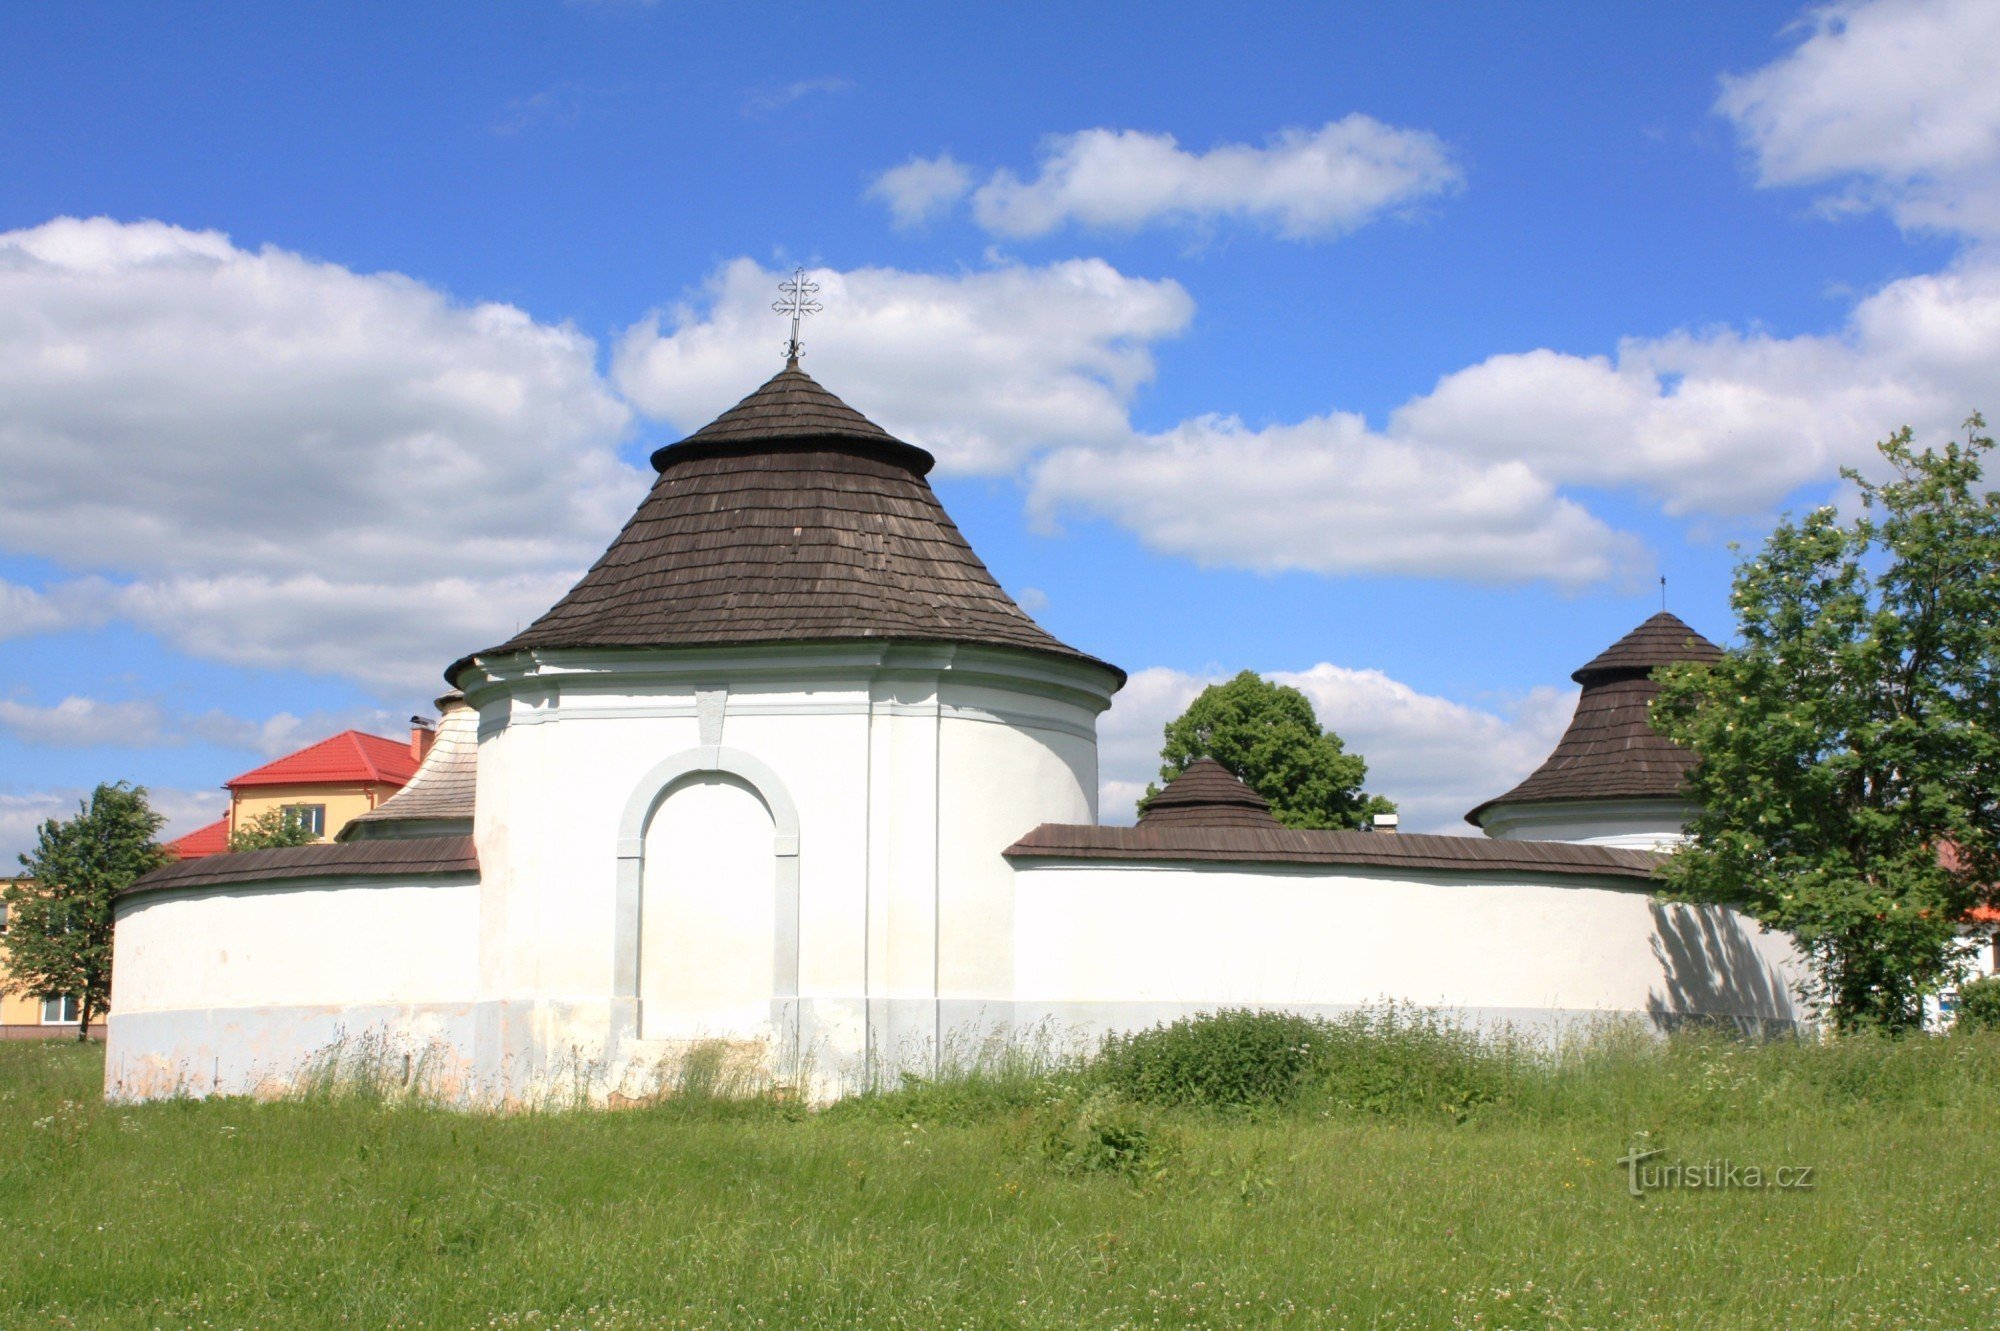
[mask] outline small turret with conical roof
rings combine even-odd
[[[1067,645],[1043,630],[1004,592],[949,517],[925,478],[935,461],[926,450],[897,439],[826,390],[792,360],[760,388],[683,441],[657,450],[650,459],[659,474],[649,494],[606,552],[558,603],[510,640],[476,655],[484,660],[529,650],[711,647],[774,643],[870,640],[973,644],[1020,649],[1103,667],[1120,685],[1124,673]],[[472,656],[446,671],[454,682]]]
[[[1216,760],[1204,757],[1191,763],[1149,802],[1139,821],[1142,827],[1240,827],[1279,829],[1283,825],[1270,813],[1268,801]]]
[[[1574,841],[1652,847],[1678,838],[1691,811],[1681,786],[1696,757],[1652,728],[1647,709],[1660,690],[1652,671],[1669,663],[1719,660],[1722,651],[1668,611],[1656,613],[1571,675],[1584,688],[1570,725],[1549,758],[1516,787],[1468,812],[1467,820],[1493,837]]]

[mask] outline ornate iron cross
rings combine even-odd
[[[803,351],[799,336],[801,317],[821,312],[823,306],[812,298],[820,289],[818,284],[808,280],[803,266],[796,269],[792,278],[780,284],[779,288],[785,298],[773,304],[774,312],[790,315],[791,324],[790,338],[786,347],[787,362],[795,362]]]

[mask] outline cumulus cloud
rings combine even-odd
[[[40,824],[52,818],[60,820],[74,817],[92,792],[78,787],[23,791],[0,791],[0,877],[19,873],[19,856],[34,849]],[[167,820],[159,835],[161,842],[173,840],[219,818],[228,806],[227,793],[220,790],[193,790],[148,786],[147,795],[152,808]]]
[[[265,759],[280,756],[352,728],[396,738],[406,732],[408,713],[367,705],[311,712],[303,716],[284,711],[259,719],[235,715],[216,708],[195,714],[146,698],[108,700],[72,695],[46,706],[18,698],[0,699],[0,732],[19,742],[47,747],[88,747],[141,748],[171,746],[196,741],[241,750]]]
[[[879,199],[889,207],[894,224],[900,228],[911,228],[927,222],[962,199],[972,188],[972,173],[947,153],[932,158],[912,157],[909,161],[878,176],[867,191],[868,197]]]
[[[426,706],[421,713],[392,712],[382,708],[364,706],[333,710],[317,710],[302,716],[283,711],[261,719],[238,717],[215,708],[200,714],[175,717],[172,723],[176,739],[192,739],[246,751],[266,760],[283,756],[350,729],[398,739],[408,734],[408,716],[430,712]]]
[[[1397,801],[1405,831],[1472,834],[1462,816],[1477,804],[1511,787],[1548,756],[1574,712],[1575,688],[1538,688],[1494,712],[1422,693],[1381,672],[1320,663],[1301,671],[1263,671],[1268,679],[1300,689],[1312,703],[1322,725],[1340,735],[1349,750],[1363,755],[1369,764],[1368,789]],[[1132,822],[1136,800],[1157,776],[1163,728],[1205,687],[1228,678],[1228,673],[1199,674],[1155,667],[1135,672],[1099,722],[1101,816],[1105,822]]]
[[[1060,444],[1116,441],[1129,432],[1127,411],[1135,391],[1155,373],[1150,344],[1184,331],[1193,316],[1194,302],[1177,282],[1128,277],[1100,259],[1078,259],[1038,266],[1006,264],[954,274],[930,274],[880,268],[810,270],[831,317],[803,332],[813,372],[885,429],[934,452],[946,472],[1004,473],[1033,452]],[[645,412],[689,429],[702,425],[772,373],[782,340],[769,311],[779,275],[747,258],[725,264],[706,284],[699,299],[656,314],[629,329],[617,346],[613,370],[618,387]]]
[[[0,699],[0,731],[22,742],[57,747],[105,745],[121,747],[146,747],[158,742],[163,731],[161,711],[155,704],[141,700],[107,702],[73,695],[45,707],[10,699]]]
[[[1036,174],[1025,181],[1010,170],[996,170],[971,194],[973,216],[986,231],[1012,238],[1041,237],[1068,225],[1126,232],[1157,224],[1249,223],[1290,239],[1328,238],[1351,231],[1386,213],[1408,208],[1457,188],[1462,178],[1442,140],[1426,131],[1398,128],[1357,112],[1313,130],[1292,127],[1273,135],[1264,145],[1224,144],[1202,153],[1186,151],[1171,134],[1097,128],[1049,137],[1043,144]],[[971,176],[949,157],[913,160],[880,176],[871,192],[887,201],[900,222],[918,219],[964,195]]]
[[[1882,207],[1903,227],[2000,236],[2000,81],[1993,78],[1993,52],[2000,47],[2000,7],[1987,0],[1878,0],[1830,5],[1810,13],[1805,22],[1809,35],[1787,56],[1745,76],[1725,78],[1717,109],[1736,122],[1754,159],[1759,179],[1765,185],[1844,184],[1826,203],[1831,211]]]
[[[66,621],[63,613],[49,598],[34,589],[0,579],[0,640],[46,632],[61,626]]]
[[[333,671],[387,687],[427,689],[448,660],[500,637],[595,555],[643,491],[643,477],[616,457],[631,414],[597,374],[591,339],[501,304],[458,305],[433,288],[396,274],[362,274],[272,247],[247,251],[223,235],[150,222],[64,219],[0,235],[0,473],[0,544],[87,575],[5,601],[41,618],[121,615],[159,629],[178,644],[227,661]]]
[[[1253,431],[1233,418],[1201,418],[1164,433],[1109,445],[1056,450],[1033,467],[1030,508],[1045,523],[1067,509],[1104,516],[1137,534],[1149,548],[1202,563],[1259,570],[1451,576],[1498,582],[1544,580],[1569,588],[1621,577],[1629,582],[1650,566],[1636,539],[1614,531],[1519,461],[1470,461],[1448,451],[1383,437],[1352,414],[1339,414]]]
[[[1776,504],[1802,483],[1830,479],[1840,465],[1873,466],[1873,442],[1906,423],[1931,440],[1953,431],[1972,409],[1993,402],[1993,365],[2000,362],[2000,261],[1973,252],[1943,272],[1894,281],[1863,299],[1833,333],[1783,338],[1724,329],[1625,340],[1614,357],[1585,357],[1545,350],[1494,357],[1443,378],[1433,391],[1403,406],[1390,420],[1389,435],[1478,460],[1519,459],[1556,483],[1631,487],[1650,493],[1672,514],[1756,512]]]

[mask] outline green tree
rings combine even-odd
[[[1149,785],[1138,806],[1141,814],[1162,788],[1200,757],[1213,758],[1261,794],[1280,823],[1297,828],[1356,828],[1368,825],[1374,814],[1395,812],[1394,803],[1361,790],[1367,770],[1364,758],[1346,751],[1338,735],[1322,730],[1308,699],[1297,689],[1273,683],[1246,669],[1228,682],[1206,688],[1180,717],[1166,725],[1159,785]]]
[[[229,839],[229,851],[236,852],[290,847],[318,843],[320,838],[295,815],[280,809],[269,809],[253,820],[245,827],[232,832]]]
[[[1957,978],[1967,950],[1958,925],[2000,875],[2000,499],[1980,491],[1982,457],[1992,446],[1975,415],[1965,442],[1917,452],[1907,428],[1878,446],[1893,478],[1876,485],[1847,470],[1861,507],[1847,520],[1829,506],[1778,525],[1760,554],[1738,566],[1732,592],[1743,640],[1718,663],[1664,668],[1653,724],[1700,756],[1689,791],[1702,810],[1665,871],[1670,889],[1681,898],[1735,904],[1769,927],[1789,932],[1811,964],[1807,993],[1840,1027],[1909,1030],[1922,1024],[1924,998]]]
[[[10,910],[7,943],[10,964],[3,984],[10,992],[37,998],[73,996],[78,1004],[77,1039],[86,1039],[90,1024],[107,1006],[112,968],[113,900],[116,894],[167,857],[154,840],[164,820],[147,803],[145,789],[121,783],[99,785],[75,817],[62,821],[49,819],[39,827],[35,851],[19,856],[30,881],[10,885],[4,893]]]

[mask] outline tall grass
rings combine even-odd
[[[1064,1045],[969,1050],[934,1077],[813,1111],[775,1087],[737,1081],[722,1050],[678,1062],[671,1084],[620,1112],[443,1113],[394,1056],[355,1055],[291,1097],[105,1105],[99,1051],[67,1044],[0,1046],[0,1327],[535,1327],[612,1331],[658,1327],[1987,1327],[1999,1325],[2000,1035],[1755,1043],[1696,1032],[1664,1040],[1616,1025],[1554,1047],[1413,1009],[1380,1009],[1303,1029],[1260,1014],[1231,1014],[1130,1037],[1088,1060]],[[1619,1158],[1639,1133],[1687,1158],[1814,1165],[1813,1191],[1671,1191],[1630,1198]],[[1199,1050],[1246,1066],[1200,1068]]]

